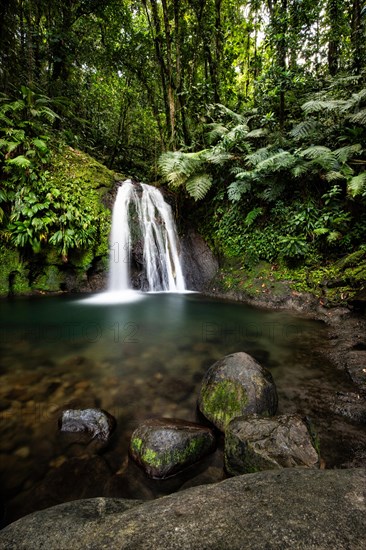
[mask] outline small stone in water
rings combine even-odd
[[[62,416],[59,420],[59,428],[61,432],[88,432],[93,438],[97,438],[105,442],[107,442],[116,426],[116,419],[106,411],[99,409],[68,409],[62,412]]]

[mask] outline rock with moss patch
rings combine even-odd
[[[180,420],[166,419],[151,419],[139,426],[132,434],[129,451],[131,456],[149,477],[163,479],[174,475],[195,463],[214,450],[215,446],[215,439],[211,429],[197,424]]]
[[[271,373],[249,355],[243,352],[239,352],[227,356],[213,364],[206,373],[203,379],[198,400],[198,406],[203,415],[219,429],[225,431],[228,424],[233,418],[247,414],[258,414],[268,416],[276,414],[278,400],[276,388]]]
[[[319,457],[314,445],[314,441],[309,429],[308,423],[299,415],[293,414],[291,415],[282,415],[271,418],[265,418],[257,416],[248,416],[235,418],[229,423],[225,435],[225,462],[226,470],[232,475],[239,475],[263,470],[298,467],[315,468],[319,467]]]

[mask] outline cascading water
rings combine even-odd
[[[185,284],[178,252],[178,244],[174,221],[170,206],[165,202],[161,193],[157,188],[144,184],[135,185],[130,180],[126,180],[119,188],[113,210],[110,243],[111,247],[109,280],[108,291],[126,291],[131,288],[130,283],[130,268],[132,247],[137,238],[136,232],[143,247],[143,260],[145,285],[143,290],[156,291],[185,292]]]

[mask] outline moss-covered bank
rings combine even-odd
[[[52,160],[47,173],[47,186],[52,194],[51,200],[55,201],[61,198],[66,205],[70,205],[70,210],[65,209],[66,223],[69,214],[79,216],[78,227],[83,227],[83,217],[86,224],[92,225],[94,229],[92,244],[70,247],[66,256],[58,245],[49,243],[49,238],[45,237],[40,250],[36,252],[29,247],[17,248],[11,245],[11,240],[4,237],[0,243],[0,296],[42,292],[77,291],[96,290],[103,287],[108,258],[108,238],[110,231],[111,213],[106,204],[110,203],[108,196],[114,188],[116,181],[121,178],[91,157],[84,153],[67,146],[59,146],[52,154]]]
[[[291,297],[296,302],[306,301],[314,306],[330,307],[347,305],[356,295],[366,289],[366,247],[361,247],[359,250],[343,257],[342,259],[322,265],[290,267],[285,264],[277,263],[272,264],[263,262],[251,268],[245,268],[239,261],[229,264],[225,262],[208,288],[209,294],[224,295],[245,301],[254,302],[262,305],[266,304],[276,306],[285,305]]]

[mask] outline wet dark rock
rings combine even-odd
[[[159,499],[143,503],[103,498],[72,502],[37,512],[21,519],[0,531],[0,547],[9,550],[58,550],[71,548],[75,550],[92,550],[105,548],[159,550],[193,549],[198,550],[241,550],[246,547],[261,550],[293,549],[300,550],[358,550],[366,546],[365,515],[366,511],[365,498],[366,473],[363,469],[345,470],[325,470],[285,469],[238,476],[214,485],[196,487]]]
[[[366,425],[366,402],[364,398],[360,394],[352,392],[338,392],[334,399],[333,403],[331,403],[331,408],[334,412],[351,420],[356,422],[365,423]]]
[[[105,443],[109,441],[112,433],[116,426],[116,419],[106,411],[99,409],[86,409],[68,409],[63,412],[59,422],[59,428],[61,432],[83,433],[87,432],[93,439],[96,438]]]
[[[153,419],[147,421],[138,427],[131,436],[130,455],[151,478],[166,478],[172,476],[198,461],[215,449],[215,439],[211,429],[197,424],[179,420],[165,419]]]
[[[202,237],[191,228],[181,239],[182,253],[182,264],[187,288],[200,291],[204,290],[216,275],[219,267],[218,260]]]
[[[366,289],[363,289],[356,293],[348,302],[354,309],[354,310],[359,312],[361,313],[365,313],[366,309]]]
[[[294,414],[292,415],[282,415],[270,418],[263,418],[256,416],[246,416],[233,419],[229,424],[225,433],[225,462],[226,470],[232,475],[239,475],[264,470],[282,468],[302,467],[313,468],[319,466],[319,458],[306,422],[301,416]]]
[[[249,355],[243,352],[239,352],[227,356],[213,364],[204,376],[200,390],[198,404],[201,413],[219,429],[225,431],[228,424],[233,418],[247,414],[258,414],[266,416],[270,416],[276,413],[278,400],[276,388],[271,373]]]

